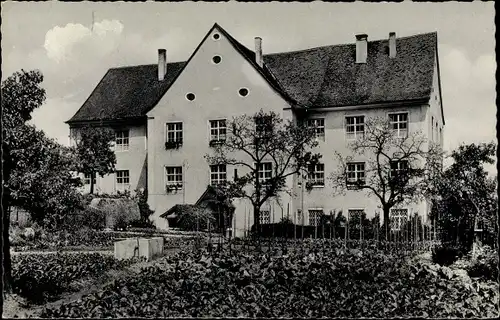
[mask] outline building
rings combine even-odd
[[[85,124],[109,126],[116,129],[117,174],[97,179],[97,191],[108,192],[127,189],[147,188],[150,207],[155,210],[154,219],[158,227],[166,228],[168,224],[160,216],[176,204],[194,204],[213,179],[232,179],[234,173],[231,168],[210,168],[203,156],[210,151],[209,141],[225,134],[225,120],[241,114],[252,114],[262,109],[282,114],[284,119],[294,119],[297,108],[307,108],[310,120],[317,125],[321,141],[318,150],[323,155],[322,166],[318,166],[316,174],[319,180],[324,180],[337,164],[332,152],[346,150],[346,142],[358,132],[356,125],[366,117],[384,115],[401,123],[405,131],[421,130],[433,141],[442,143],[444,124],[437,45],[437,33],[428,33],[398,39],[392,31],[386,40],[368,41],[368,35],[357,35],[353,43],[327,46],[291,52],[262,54],[262,38],[256,37],[254,51],[243,46],[221,27],[215,23],[186,62],[168,62],[166,50],[158,50],[158,64],[116,68],[109,70],[80,109],[68,122],[72,136]],[[309,192],[303,192],[297,179],[288,181],[296,196],[284,196],[281,205],[271,202],[263,211],[262,222],[278,221],[285,215],[299,223],[314,224],[319,213],[359,210],[364,210],[370,218],[379,209],[377,201],[354,191],[348,191],[345,196],[333,196],[327,182]],[[248,203],[236,201],[234,228],[239,235],[252,224],[251,209]],[[416,212],[425,216],[429,210],[427,202],[400,209],[408,213]]]

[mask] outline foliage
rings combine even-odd
[[[202,207],[196,206],[181,206],[180,209],[178,220],[178,225],[181,230],[191,231],[208,230],[216,225],[216,219],[214,215],[211,210]]]
[[[432,254],[432,258],[433,262],[438,264],[442,266],[448,266],[454,263],[461,255],[460,249],[456,247],[453,247],[449,245],[441,245],[434,248],[433,247]]]
[[[320,154],[313,154],[310,150],[318,145],[315,136],[315,128],[305,128],[290,121],[284,122],[279,115],[273,112],[267,113],[261,110],[253,116],[243,115],[232,119],[226,126],[232,130],[220,144],[213,146],[213,153],[204,155],[210,165],[223,165],[241,168],[241,173],[232,180],[221,185],[218,189],[224,189],[229,199],[240,198],[248,199],[252,203],[254,214],[254,225],[259,226],[260,207],[269,199],[274,198],[278,199],[281,192],[291,192],[286,185],[287,178],[297,174],[308,174],[309,165],[317,163],[320,158]],[[265,163],[270,163],[272,173],[270,178],[265,181],[259,175],[259,169],[263,167]]]
[[[141,220],[145,222],[145,223],[149,222],[149,218],[154,212],[155,211],[151,210],[149,206],[147,201],[148,197],[148,193],[147,189],[143,189],[145,190],[136,190],[135,197],[134,197],[137,201],[139,208],[141,216]]]
[[[413,132],[404,137],[398,137],[395,133],[390,122],[382,118],[373,118],[365,121],[364,128],[364,134],[349,143],[350,155],[345,156],[337,152],[337,156],[340,162],[339,169],[330,176],[336,194],[343,194],[349,189],[366,192],[370,195],[375,196],[379,201],[383,210],[384,230],[390,231],[390,209],[399,204],[404,204],[424,198],[428,185],[432,182],[436,172],[440,170],[442,159],[440,148],[434,145],[420,132]],[[366,157],[364,179],[352,180],[348,178],[348,164],[355,161],[361,157]],[[394,166],[400,166],[407,165],[396,170]],[[388,239],[389,231],[383,235]]]
[[[482,278],[488,280],[499,281],[499,259],[498,252],[489,248],[485,248],[481,254],[477,257],[469,267],[467,271],[468,271],[469,276],[474,277]]]
[[[76,143],[76,153],[78,157],[78,172],[86,174],[90,176],[90,193],[93,193],[94,189],[94,180],[97,173],[102,177],[115,171],[116,159],[115,153],[111,148],[111,144],[115,139],[115,134],[112,129],[101,127],[87,127],[79,128],[75,141]]]
[[[477,144],[462,145],[452,152],[451,157],[452,163],[442,174],[433,186],[434,193],[438,195],[432,210],[432,218],[436,220],[442,231],[442,241],[451,241],[469,251],[474,240],[474,230],[479,223],[485,233],[490,234],[490,245],[495,245],[498,237],[497,210],[498,212],[497,179],[489,177],[487,172],[484,168],[484,164],[491,164],[495,162],[496,146],[493,142]]]
[[[28,301],[35,303],[41,303],[56,296],[69,288],[70,283],[75,280],[80,279],[99,274],[108,270],[122,268],[128,264],[128,262],[120,262],[116,260],[111,256],[94,253],[80,254],[71,254],[31,254],[15,256],[12,260],[13,266],[13,288],[14,292],[28,299]]]
[[[274,252],[253,254],[242,251],[230,251],[225,250],[208,255],[206,251],[182,251],[176,255],[162,259],[154,266],[142,269],[138,274],[117,280],[112,284],[79,300],[44,310],[41,316],[45,318],[78,317],[100,318],[105,317],[218,317],[273,318],[368,317],[372,318],[395,317],[428,317],[437,318],[460,317],[496,317],[498,309],[498,284],[489,283],[472,285],[464,283],[453,273],[420,263],[408,263],[402,254],[388,254],[375,248],[360,250],[345,250],[340,247],[326,247],[320,243],[312,244],[305,250],[290,250],[285,256]]]

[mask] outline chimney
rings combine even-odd
[[[366,34],[360,34],[356,35],[356,63],[366,63],[367,57],[367,41],[368,35]]]
[[[261,67],[263,67],[263,63],[262,44],[262,38],[258,37],[255,37],[255,59],[257,64]]]
[[[395,58],[396,56],[396,33],[394,32],[390,32],[389,35],[389,57],[391,58]]]
[[[166,53],[166,49],[158,49],[158,79],[159,81],[163,81],[165,77],[167,70]]]

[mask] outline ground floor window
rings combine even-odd
[[[321,209],[312,209],[310,210],[309,211],[309,225],[314,226],[319,226],[321,217],[323,214],[323,210]]]
[[[116,187],[117,191],[122,191],[129,190],[130,184],[129,170],[117,170],[116,173]]]
[[[268,210],[263,210],[259,212],[261,213],[260,214],[259,219],[260,224],[269,224],[270,222],[270,211]]]
[[[390,218],[391,228],[392,231],[399,231],[402,229],[408,218],[408,209],[391,209],[391,214]]]

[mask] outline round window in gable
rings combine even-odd
[[[243,97],[247,96],[249,92],[247,88],[242,88],[240,89],[239,90],[239,95]]]
[[[215,64],[219,64],[221,61],[221,57],[217,55],[213,57],[212,60]]]
[[[216,34],[212,34],[214,35],[212,36],[214,40],[218,40],[220,37],[221,36],[217,33],[214,33]]]
[[[190,101],[196,100],[195,99],[195,95],[193,93],[189,93],[186,95],[186,99]]]

